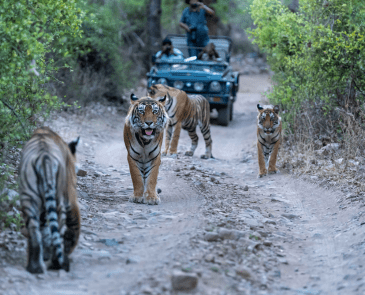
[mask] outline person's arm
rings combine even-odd
[[[214,10],[213,10],[201,2],[198,2],[199,7],[205,10],[208,14],[212,15],[216,15],[215,14]]]
[[[188,32],[190,32],[190,29],[188,24],[187,23],[187,18],[186,14],[188,13],[186,8],[185,10],[184,8],[184,11],[183,11],[181,19],[180,18],[179,26]]]
[[[163,53],[164,52],[160,51],[156,53],[156,59],[162,58],[161,57]]]
[[[182,22],[181,23],[180,21],[179,26],[184,29],[188,32],[190,32],[190,30],[187,24],[186,24]]]

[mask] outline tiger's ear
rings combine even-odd
[[[276,114],[278,114],[280,109],[279,106],[280,105],[275,105],[273,109]]]
[[[132,93],[130,97],[131,101],[132,105],[133,104],[137,101],[138,101],[138,97],[133,94],[135,93]]]
[[[258,111],[263,110],[263,107],[259,104],[257,104],[257,107]]]
[[[164,96],[164,97],[159,99],[159,102],[163,105],[165,105],[166,101],[166,98],[168,94]]]
[[[72,154],[75,155],[76,151],[76,148],[79,142],[80,138],[80,137],[81,136],[77,137],[78,138],[74,140],[69,143],[68,145]]]

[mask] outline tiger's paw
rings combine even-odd
[[[161,200],[160,199],[155,192],[154,194],[149,193],[145,193],[142,199],[143,199],[143,203],[150,205],[156,205],[160,204]]]
[[[177,153],[170,153],[169,156],[171,158],[176,159],[177,157]]]
[[[205,154],[203,155],[201,155],[201,159],[208,159],[212,158],[212,156]]]
[[[193,156],[194,152],[192,151],[186,151],[185,154],[187,156]]]
[[[32,262],[31,264],[30,262],[26,268],[27,271],[33,274],[40,274],[44,273],[46,268],[44,264],[40,263],[36,263]]]
[[[161,153],[162,156],[166,156],[167,154],[167,152],[165,151]]]
[[[276,170],[270,170],[269,169],[268,174],[273,174],[280,173],[280,170],[276,168],[274,169]]]
[[[143,196],[135,196],[134,194],[129,197],[129,202],[139,203],[143,203]]]
[[[262,172],[260,171],[258,175],[258,178],[261,178],[267,175],[267,170],[266,169]]]

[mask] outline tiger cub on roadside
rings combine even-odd
[[[210,106],[208,101],[201,95],[187,95],[184,91],[171,87],[160,84],[152,85],[148,90],[149,96],[155,99],[159,99],[167,94],[167,101],[165,105],[165,108],[170,118],[166,131],[165,142],[165,149],[162,155],[170,154],[172,155],[177,154],[177,147],[180,136],[181,128],[187,130],[192,142],[190,150],[184,154],[192,157],[198,144],[198,137],[196,131],[196,127],[199,126],[205,142],[206,148],[205,154],[200,157],[203,159],[213,158],[212,153],[212,142],[210,130]]]
[[[278,115],[279,111],[279,106],[266,105],[262,106],[259,104],[257,104],[258,113],[257,122],[257,145],[258,151],[259,173],[258,177],[266,176],[267,172],[271,174],[278,172],[276,165],[278,150],[281,143],[281,134],[282,128],[281,117]]]
[[[76,163],[75,153],[79,138],[66,145],[60,136],[47,127],[43,127],[36,130],[23,149],[19,172],[19,180],[20,198],[28,235],[28,260],[26,269],[31,273],[43,273],[46,269],[45,261],[50,269],[63,269],[69,272],[69,261],[68,256],[76,246],[80,232],[80,214],[77,199],[75,161]]]
[[[154,100],[149,97],[138,98],[133,94],[131,94],[131,104],[125,121],[124,130],[124,141],[128,154],[128,162],[134,189],[134,193],[129,200],[133,202],[146,203],[151,205],[160,203],[160,199],[157,194],[156,189],[157,179],[161,162],[161,149],[163,138],[163,132],[168,120],[168,116],[164,108],[166,100],[166,95],[158,100]]]

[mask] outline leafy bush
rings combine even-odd
[[[313,132],[321,128],[325,121],[318,121],[317,125],[313,126],[309,115],[313,115],[317,118],[328,118],[327,113],[336,116],[335,121],[341,119],[334,107],[344,108],[348,112],[352,112],[361,121],[360,114],[365,92],[365,77],[364,73],[365,65],[365,21],[365,2],[361,0],[344,1],[340,0],[301,0],[298,13],[292,13],[278,0],[254,0],[251,6],[252,19],[257,27],[251,31],[255,43],[268,54],[268,61],[275,74],[273,78],[275,84],[272,92],[268,94],[270,100],[274,103],[280,103],[285,111],[284,115],[286,124],[293,131],[301,120],[307,123],[306,127],[311,128]],[[335,123],[335,128],[339,127]]]
[[[81,17],[81,10],[77,8],[75,0],[61,0],[57,1],[47,0],[8,0],[1,3],[0,8],[0,103],[0,145],[10,144],[17,140],[26,138],[33,127],[38,117],[51,110],[60,106],[57,98],[51,96],[44,91],[44,85],[51,77],[52,73],[56,68],[53,60],[47,58],[47,53],[53,52],[65,55],[69,54],[63,38],[74,37],[80,33]]]

